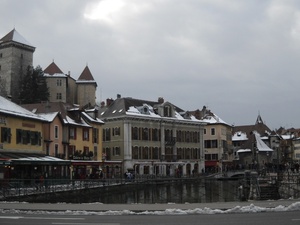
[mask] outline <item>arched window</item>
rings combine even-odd
[[[132,140],[139,140],[139,129],[136,127],[132,127]]]
[[[138,146],[133,146],[132,149],[132,158],[135,159],[139,159],[139,150]]]

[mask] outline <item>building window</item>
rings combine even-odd
[[[149,148],[148,147],[144,147],[143,150],[143,154],[142,152],[143,159],[150,159],[149,154]]]
[[[62,98],[62,93],[57,93],[56,98],[57,100],[61,100]]]
[[[159,159],[160,154],[159,149],[158,147],[154,147],[153,149],[152,147],[152,159]]]
[[[113,155],[116,156],[120,156],[120,147],[113,147]]]
[[[218,140],[204,140],[204,147],[207,148],[218,148]]]
[[[139,140],[139,129],[136,127],[132,127],[132,140]]]
[[[138,146],[134,146],[133,148],[132,146],[132,158],[135,159],[139,159],[139,150]]]
[[[39,132],[31,131],[27,130],[17,129],[16,132],[16,143],[19,144],[26,144],[37,145],[41,145],[41,133]]]
[[[103,141],[110,141],[111,137],[110,130],[110,128],[106,128],[104,129],[103,130]]]
[[[155,141],[160,141],[160,130],[156,128],[155,128],[153,129],[152,130],[152,140]]]
[[[70,127],[69,132],[69,137],[70,139],[74,139],[75,141],[76,137],[76,128],[74,127]]]
[[[10,128],[2,127],[1,128],[1,143],[7,142],[5,143],[11,143],[11,130]]]
[[[191,150],[192,149],[189,148],[185,149],[185,159],[191,159]]]
[[[149,129],[147,128],[143,128],[142,131],[142,140],[148,140],[149,138]]]
[[[89,150],[89,147],[85,146],[83,148],[83,155],[86,156],[91,157]]]
[[[211,128],[211,135],[215,135],[215,128]]]
[[[185,134],[186,134],[185,138],[186,136],[185,141],[185,142],[189,143],[191,139],[190,136],[190,132],[188,131],[187,130]]]
[[[68,149],[68,153],[69,159],[73,159],[75,153],[76,147],[74,145],[70,145]]]
[[[55,139],[58,139],[58,134],[59,136],[58,131],[58,127],[57,124],[54,128],[54,133]]]
[[[0,53],[0,58],[4,57],[3,56],[3,53]]]
[[[59,79],[57,81],[57,86],[62,86],[62,81],[63,80]]]
[[[97,146],[94,146],[94,157],[97,158],[98,154],[98,150]]]
[[[23,54],[21,54],[21,59],[23,59]]]
[[[112,135],[115,136],[120,136],[120,127],[116,127],[112,129],[113,133]]]
[[[99,129],[97,128],[93,128],[93,143],[99,143]]]
[[[103,157],[102,155],[103,160],[110,160],[111,158],[111,152],[110,148],[106,147],[108,148],[102,149],[104,150],[103,153]]]
[[[172,113],[171,115],[171,107],[169,106],[165,106],[164,109],[164,117],[171,117]]]
[[[87,128],[83,128],[83,140],[85,141],[89,141],[89,129]]]
[[[199,153],[198,155],[199,149],[195,148],[193,149],[192,150],[192,155],[193,159],[199,159]]]
[[[58,144],[55,144],[55,157],[58,157],[59,151],[59,149]]]

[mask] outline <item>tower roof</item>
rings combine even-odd
[[[44,71],[44,73],[51,75],[58,74],[63,74],[63,73],[59,67],[54,63],[54,60]]]
[[[18,43],[27,45],[33,47],[20,33],[15,30],[17,29],[14,29],[11,31],[2,38],[0,39],[0,43],[3,42],[3,43],[6,42],[12,42],[10,41],[16,42]]]
[[[94,81],[94,79],[88,67],[89,66],[86,66],[81,74],[78,79],[78,81]]]

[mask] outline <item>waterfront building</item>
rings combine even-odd
[[[233,159],[234,159],[233,155],[232,136],[231,137],[232,131],[232,125],[227,123],[214,113],[205,106],[203,106],[202,110],[196,110],[191,112],[197,119],[202,120],[206,123],[204,130],[204,140],[205,162],[205,172],[220,172],[225,171],[232,168],[233,164]]]
[[[117,161],[123,162],[122,167],[122,172],[130,171],[136,175],[179,176],[190,176],[198,174],[205,171],[204,160],[204,145],[203,134],[205,122],[197,119],[192,115],[169,102],[165,102],[163,98],[159,98],[158,101],[152,101],[130,98],[122,98],[119,94],[115,100],[107,99],[106,104],[102,102],[99,112],[99,118],[105,122],[103,126],[103,155],[106,163]]]
[[[259,114],[256,121],[254,125],[233,126],[232,139],[234,148],[235,162],[238,168],[251,169],[261,169],[266,166],[273,161],[274,153],[272,143],[273,143],[272,138],[272,132],[269,128],[263,121]]]
[[[51,141],[46,148],[50,155],[54,156],[58,153],[57,157],[61,157],[71,162],[70,173],[72,178],[80,179],[84,179],[92,175],[93,176],[101,170],[102,162],[102,128],[103,122],[97,118],[97,109],[88,109],[86,110],[75,105],[59,102],[47,102],[43,103],[22,105],[27,109],[34,112],[38,115],[48,118],[56,114],[58,115],[56,122],[53,119],[51,123],[50,134],[58,135],[58,139],[53,144],[55,137]],[[60,128],[60,121],[62,126]],[[49,146],[53,146],[50,149]]]
[[[0,133],[1,137],[0,150],[0,178],[2,180],[11,178],[28,179],[43,175],[49,171],[53,167],[58,166],[69,167],[70,162],[68,161],[48,156],[45,151],[44,147],[44,143],[50,141],[45,139],[44,126],[47,121],[44,117],[37,115],[14,103],[0,96]]]

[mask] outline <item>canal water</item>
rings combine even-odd
[[[204,179],[203,180],[158,184],[136,185],[126,185],[111,192],[104,191],[92,196],[89,200],[87,195],[85,198],[85,202],[99,202],[107,204],[126,204],[141,203],[145,204],[162,203],[199,203],[218,202],[239,201],[238,188],[241,184],[239,180],[226,180]]]

